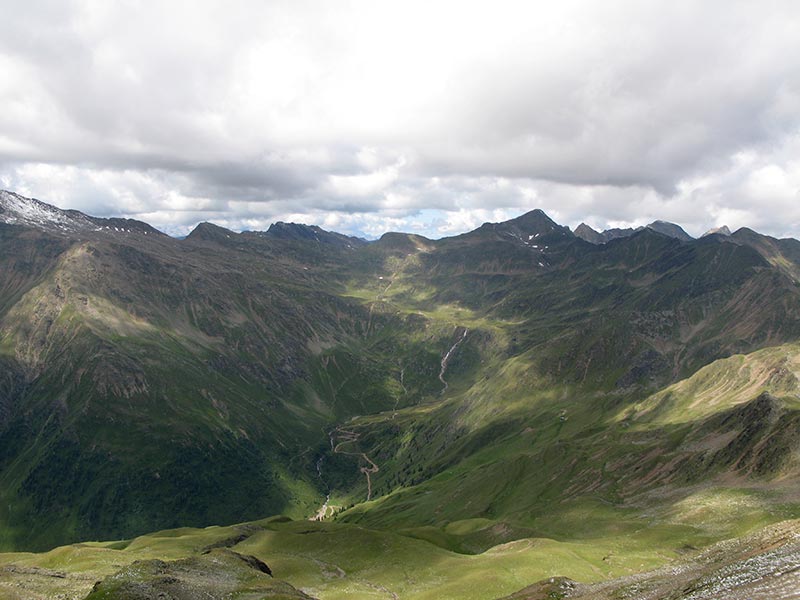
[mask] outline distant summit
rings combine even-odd
[[[246,231],[239,233],[209,222],[200,222],[186,238],[188,240],[221,243],[241,243],[249,239],[270,240],[279,240],[317,244],[323,244],[346,248],[353,248],[368,244],[366,240],[334,232],[327,231],[317,226],[282,222],[272,223],[267,231]]]
[[[644,228],[635,229],[631,228],[620,229],[622,228],[613,228],[598,232],[583,222],[575,229],[574,234],[578,237],[588,242],[595,244],[603,244],[612,240],[630,236]]]
[[[704,233],[701,237],[705,237],[710,235],[714,235],[731,236],[732,234],[728,226],[724,225],[720,227],[713,228]]]
[[[5,190],[0,190],[0,223],[27,226],[63,235],[97,233],[110,235],[125,234],[137,234],[161,236],[165,235],[145,222],[124,218],[109,218],[93,217],[76,210],[63,210],[49,204]]]
[[[89,231],[101,229],[89,217],[77,211],[66,211],[32,198],[28,198],[9,191],[0,191],[0,222],[17,225],[23,225],[55,232],[74,232],[83,230]]]
[[[270,225],[269,229],[265,232],[257,232],[263,236],[287,240],[308,241],[324,244],[329,244],[351,248],[363,245],[368,242],[364,239],[333,232],[327,231],[315,225],[309,225],[283,222],[279,221]]]
[[[656,220],[645,227],[657,232],[682,241],[689,241],[693,239],[690,235],[683,230],[679,225],[661,220]]]
[[[568,227],[560,225],[554,221],[543,211],[538,208],[513,219],[497,223],[486,222],[475,230],[454,237],[453,240],[474,240],[493,239],[514,242],[526,246],[536,248],[543,243],[553,243],[567,239],[573,238],[573,234]]]
[[[599,232],[582,222],[575,230],[573,235],[593,244],[604,244],[612,240],[627,237],[645,229],[648,229],[669,237],[677,239],[681,241],[689,241],[693,239],[690,235],[683,230],[679,225],[661,220],[657,220],[643,227],[633,228],[612,228]]]
[[[541,209],[535,209],[515,218],[500,224],[510,229],[516,228],[522,233],[535,233],[546,234],[556,232],[562,232],[565,228],[554,221]]]
[[[433,241],[420,235],[395,232],[387,232],[380,237],[380,239],[374,242],[377,246],[398,252],[409,253],[416,251],[426,251],[432,247]]]
[[[581,222],[574,231],[574,235],[592,244],[601,244],[607,241],[602,234],[586,224]]]
[[[195,228],[186,238],[188,240],[201,241],[213,241],[218,242],[236,237],[240,234],[209,222],[200,222]]]

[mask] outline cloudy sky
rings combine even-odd
[[[183,234],[204,219],[235,229],[263,229],[276,219],[312,223],[331,229],[374,237],[388,230],[406,230],[439,238],[540,207],[558,221],[575,227],[582,220],[598,228],[645,223],[657,218],[678,222],[694,235],[716,225],[750,226],[766,233],[800,237],[800,7],[795,0],[779,1],[488,1],[193,1],[181,2],[0,0],[0,187],[100,216],[120,215],[143,219],[172,234]]]

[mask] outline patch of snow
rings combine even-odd
[[[3,210],[0,214],[0,222],[11,224],[21,224],[46,229],[55,229],[63,231],[89,230],[98,231],[102,229],[96,226],[86,217],[79,213],[70,215],[65,211],[34,199],[24,197],[12,192],[0,191],[0,206]]]
[[[138,231],[134,228],[114,226],[109,224],[104,225],[95,223],[92,218],[77,211],[66,211],[32,198],[25,197],[10,191],[0,190],[0,223],[23,225],[40,229],[57,232],[61,234],[81,232],[105,232],[109,234],[113,232],[129,234],[142,233],[148,235],[149,231]]]

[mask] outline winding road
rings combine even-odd
[[[377,473],[379,469],[378,465],[373,461],[363,452],[354,452],[341,450],[341,446],[357,442],[361,434],[338,427],[330,433],[334,453],[361,457],[370,466],[361,466],[359,471],[366,475],[368,488],[366,501],[370,501],[372,492],[371,481],[371,474]],[[333,446],[335,438],[338,441]]]
[[[380,471],[379,467],[366,453],[342,450],[342,445],[357,443],[360,437],[359,433],[338,426],[328,434],[333,453],[359,457],[368,465],[359,467],[360,472],[366,476],[367,484],[367,501],[371,500],[372,490],[371,475]],[[309,520],[314,521],[321,521],[335,514],[338,507],[330,504],[331,491],[329,486],[325,501],[318,510]],[[316,465],[318,478],[324,481],[322,474],[322,464],[325,457],[320,457],[317,461]]]

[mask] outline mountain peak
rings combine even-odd
[[[387,232],[382,235],[376,244],[387,249],[394,250],[406,253],[412,253],[416,251],[428,251],[432,246],[431,240],[420,235],[396,232]]]
[[[725,236],[731,236],[731,231],[727,225],[722,226],[710,229],[704,233],[701,237],[703,237],[715,234]]]
[[[574,235],[590,243],[597,244],[605,243],[604,236],[600,233],[585,223],[581,222],[574,230]]]
[[[508,221],[492,224],[486,224],[482,227],[488,226],[496,232],[506,236],[517,238],[526,244],[535,239],[547,237],[573,237],[572,233],[568,227],[562,226],[555,222],[541,209],[535,209]]]
[[[201,222],[194,228],[186,238],[188,240],[195,240],[218,241],[229,239],[239,235],[231,230],[209,222]]]
[[[278,221],[270,225],[267,231],[260,234],[269,237],[287,240],[312,241],[318,243],[335,245],[352,249],[352,248],[366,244],[366,240],[359,238],[325,230],[318,226],[295,223],[290,223]]]
[[[599,232],[582,222],[574,231],[574,235],[592,244],[605,244],[612,240],[624,237],[628,237],[632,235],[643,228],[636,229],[630,228],[625,229],[615,228],[607,229]]]
[[[551,219],[542,209],[535,209],[506,222],[506,224],[513,224],[523,230],[531,230],[531,233],[536,232],[543,233],[548,230],[553,231],[565,229]]]
[[[661,220],[656,220],[646,226],[647,228],[682,241],[689,241],[693,239],[690,235],[683,230],[679,225],[669,222]]]
[[[648,230],[677,239],[681,241],[689,241],[693,239],[690,235],[683,230],[679,225],[661,220],[657,220],[643,227],[621,229],[617,228],[607,229],[601,232],[599,232],[582,222],[574,231],[574,235],[588,242],[595,244],[604,244],[614,239],[629,237],[644,230]]]
[[[271,236],[284,239],[296,239],[320,241],[319,234],[325,234],[326,232],[316,225],[309,225],[287,222],[278,221],[271,224],[266,233]]]
[[[0,189],[0,222],[11,224],[22,225],[50,231],[67,232],[94,230],[99,230],[98,226],[87,216],[77,211],[66,211],[32,198],[27,198],[16,193]]]
[[[60,234],[91,233],[118,234],[136,233],[148,235],[166,235],[144,222],[132,219],[115,217],[109,218],[93,217],[76,210],[64,210],[32,198],[28,198],[10,191],[0,190],[0,222],[15,225],[22,225]]]

